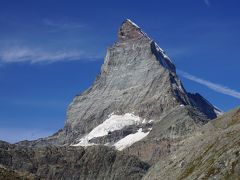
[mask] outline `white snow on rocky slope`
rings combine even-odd
[[[108,135],[109,132],[113,132],[114,131],[123,129],[125,127],[132,125],[137,125],[141,123],[145,123],[147,121],[131,113],[127,113],[123,115],[118,115],[110,114],[108,118],[101,124],[96,127],[90,132],[78,141],[80,142],[72,146],[89,146],[94,145],[94,143],[90,143],[89,141],[94,138]]]
[[[126,20],[136,27],[140,29],[140,27],[135,23],[129,19]]]
[[[152,40],[139,26],[135,23],[129,19],[126,20],[129,22],[134,26],[139,29],[140,32],[146,37],[150,40]]]
[[[148,132],[143,132],[141,127],[138,131],[139,132],[133,133],[135,134],[130,134],[126,136],[114,144],[114,145],[116,149],[121,151],[122,150],[128,147],[129,147],[136,142],[139,141],[148,135],[151,129],[150,128]]]
[[[224,113],[224,112],[215,106],[214,107],[214,112],[215,112],[217,116],[223,115]]]
[[[160,47],[156,42],[154,42],[157,50],[158,51],[162,54],[165,59],[168,59],[172,64],[172,62],[168,56],[166,55],[165,51],[161,48]],[[166,64],[166,66],[167,66],[167,65]]]
[[[170,61],[168,62],[172,63],[171,59],[170,59],[162,48],[160,48],[160,47],[155,41],[154,43],[156,48],[159,53],[161,53],[164,58],[165,59],[161,59],[161,62],[164,67],[168,69],[171,69],[171,67],[169,67],[168,63],[165,61]]]

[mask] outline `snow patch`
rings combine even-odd
[[[164,59],[160,59],[160,61],[162,65],[163,66],[168,69],[171,70],[171,66],[170,68],[169,65],[166,61],[170,62],[168,63],[172,63],[172,62],[168,56],[166,54],[164,50],[160,48],[158,44],[155,42],[154,43],[157,51],[162,54],[163,58]]]
[[[147,123],[146,119],[143,119],[142,123],[145,124]]]
[[[164,50],[161,48],[160,47],[155,41],[154,43],[157,50],[158,51],[162,54],[164,58],[168,60],[172,63],[170,59],[166,54]],[[166,62],[165,61],[165,63],[166,63]],[[167,67],[167,64],[166,65]]]
[[[109,115],[108,119],[107,119],[101,124],[96,127],[90,132],[78,141],[80,142],[72,146],[89,146],[94,145],[94,143],[90,143],[89,141],[94,138],[108,135],[109,132],[114,132],[112,131],[120,130],[127,126],[133,125],[137,125],[144,122],[141,118],[130,113],[127,113],[123,115],[114,115],[113,113]]]
[[[154,120],[149,120],[148,123],[154,122]]]
[[[214,112],[215,112],[217,116],[223,115],[224,113],[224,112],[215,106],[214,107]]]
[[[138,25],[129,19],[126,20],[129,22],[134,26],[139,29],[142,34],[150,40],[152,39],[143,31],[142,30]]]
[[[116,149],[121,151],[122,150],[128,147],[129,147],[136,142],[140,141],[141,140],[148,135],[151,130],[150,127],[148,132],[143,132],[141,127],[136,133],[132,134],[130,134],[126,136],[114,144],[114,145]]]
[[[132,21],[129,19],[126,20],[136,27],[140,29],[140,27]]]

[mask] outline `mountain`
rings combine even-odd
[[[186,91],[176,73],[175,66],[165,52],[134,23],[127,19],[122,24],[118,33],[118,39],[108,50],[100,72],[92,86],[81,94],[74,98],[67,111],[67,119],[64,128],[50,137],[32,142],[21,142],[20,144],[35,146],[58,145],[72,145],[87,146],[95,144],[101,144],[111,146],[115,146],[117,149],[122,150],[147,136],[154,128],[154,124],[160,120],[163,115],[175,108],[180,107],[188,107],[186,110],[193,108],[202,119],[197,122],[193,121],[196,126],[201,123],[217,117],[215,106],[212,105],[199,94],[191,94]]]
[[[197,93],[193,94],[186,91],[176,73],[175,66],[165,52],[134,23],[129,20],[125,20],[120,27],[118,34],[118,39],[108,50],[100,73],[91,87],[74,98],[67,111],[67,119],[64,127],[52,136],[34,141],[24,141],[14,144],[0,142],[0,177],[16,179],[117,179],[144,179],[148,180],[161,179],[177,180],[190,179],[240,179],[240,108],[227,113],[223,114],[202,96]]]

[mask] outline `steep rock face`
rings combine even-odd
[[[189,104],[188,99],[185,92],[175,74],[175,68],[167,58],[165,59],[162,53],[156,49],[155,43],[145,36],[138,28],[134,26],[127,20],[122,26],[119,33],[119,40],[113,47],[109,48],[99,76],[91,88],[79,96],[75,97],[68,110],[68,118],[66,123],[66,127],[80,134],[84,134],[105,120],[109,114],[114,112],[117,114],[124,114],[130,112],[134,112],[134,114],[147,119],[158,118],[161,113],[180,104]],[[164,64],[172,70],[170,71],[163,66]],[[179,93],[177,98],[174,93]],[[174,82],[175,87],[172,86]]]
[[[212,119],[216,118],[216,114],[217,116],[220,115],[224,114],[222,112],[222,111],[215,107],[203,97],[198,93],[192,94],[193,93],[188,93],[188,96],[191,98],[192,102],[193,105],[202,112],[206,112],[204,113],[208,115],[208,118]]]
[[[115,180],[134,179],[139,180],[146,173],[149,167],[147,163],[142,162],[136,157],[127,155],[121,152],[118,152],[111,148],[100,146],[94,146],[85,149],[81,147],[58,147],[50,146],[42,148],[31,148],[13,145],[4,142],[0,142],[0,164],[4,166],[3,174],[13,179],[14,175],[12,170],[16,170],[19,172],[16,176],[20,174],[32,174],[23,176],[22,179],[29,177],[29,179],[82,179],[91,180],[104,179],[108,180],[115,179]],[[2,171],[0,167],[0,173]]]
[[[122,25],[118,34],[118,40],[113,46],[108,49],[106,57],[100,73],[93,85],[86,91],[79,96],[75,97],[73,101],[70,105],[67,113],[68,117],[64,130],[66,134],[66,141],[71,142],[80,136],[88,132],[106,119],[110,113],[122,114],[132,112],[140,117],[148,119],[158,119],[161,114],[166,111],[181,104],[194,106],[198,107],[198,102],[194,99],[189,97],[177,76],[175,71],[175,67],[161,48],[153,41],[136,25],[127,19]],[[212,118],[216,116],[212,108],[208,108],[208,111],[199,108],[204,113]]]
[[[182,141],[192,135],[194,132],[199,130],[202,126],[208,122],[208,119],[201,113],[197,110],[192,108],[191,106],[178,106],[163,114],[159,119],[160,120],[155,121],[151,131],[147,137],[140,141],[125,149],[124,150],[126,153],[138,156],[142,160],[150,164],[154,164],[158,161],[163,157],[174,152],[182,146]]]
[[[64,128],[54,135],[50,137],[32,142],[22,142],[21,144],[36,146],[48,145],[49,144],[64,145],[76,144],[81,141],[81,138],[85,136],[95,128],[109,118],[112,113],[119,115],[123,115],[127,113],[131,113],[139,117],[148,121],[153,120],[159,120],[162,114],[169,111],[173,108],[180,106],[188,105],[204,114],[211,119],[216,117],[213,106],[205,101],[204,98],[196,98],[196,95],[191,95],[187,93],[176,74],[175,66],[162,49],[139,28],[136,24],[129,20],[123,22],[118,33],[118,40],[113,46],[108,49],[101,71],[92,86],[80,95],[75,97],[73,101],[69,106],[67,113],[67,119]],[[109,138],[95,140],[105,144],[114,143],[113,139],[119,140],[119,137]],[[138,126],[138,130],[132,130],[130,133],[143,130],[147,127],[151,130],[151,124],[148,123],[142,127]],[[117,133],[110,131],[111,134]],[[119,133],[124,137],[122,132]],[[107,139],[110,139],[108,143]]]

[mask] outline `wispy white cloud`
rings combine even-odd
[[[24,98],[18,97],[11,98],[7,97],[9,98],[1,98],[1,99],[4,104],[8,104],[12,106],[13,107],[29,107],[33,108],[50,109],[54,109],[65,108],[68,104],[68,102],[60,100],[53,99],[48,97],[49,98],[30,98],[22,97]]]
[[[168,47],[170,48],[166,49],[167,54],[170,55],[170,59],[171,57],[174,58],[180,58],[184,57],[189,56],[190,53],[191,55],[192,51],[189,49],[191,48],[183,47]]]
[[[178,71],[178,73],[182,76],[187,79],[198,83],[207,87],[208,87],[208,88],[220,93],[234,97],[238,99],[240,99],[240,92],[233,89],[231,89],[223,85],[218,84],[211,82],[207,80],[205,80],[190,74],[183,71]]]
[[[204,2],[209,8],[211,5],[210,0],[204,0]]]
[[[100,57],[94,55],[90,55],[83,52],[66,50],[67,51],[62,50],[53,52],[54,51],[46,51],[41,49],[37,49],[25,47],[16,47],[14,48],[10,48],[1,50],[0,53],[0,62],[5,63],[24,62],[36,63],[45,62],[49,62],[64,61],[79,60],[86,59],[93,60]]]
[[[84,24],[76,22],[66,21],[55,21],[48,19],[44,19],[43,21],[44,25],[60,30],[78,30],[82,29],[86,27]]]

